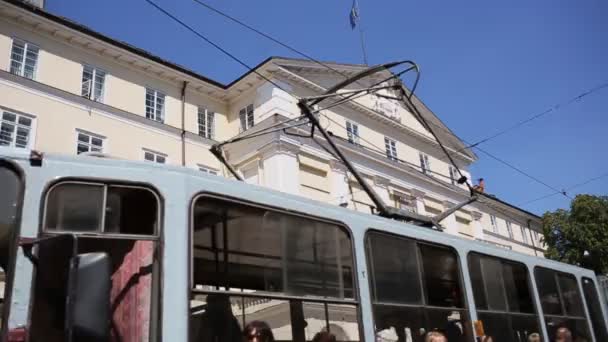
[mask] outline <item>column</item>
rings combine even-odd
[[[385,206],[394,206],[393,200],[391,201],[388,187],[391,183],[390,179],[385,178],[380,176],[373,176],[373,188],[376,192],[379,198],[384,202]]]
[[[411,189],[410,191],[411,195],[414,199],[415,202],[416,212],[421,215],[427,215],[424,202],[424,198],[425,194],[423,191],[415,189]]]
[[[330,178],[330,194],[332,198],[332,204],[337,204],[343,206],[349,205],[350,198],[346,168],[342,163],[336,160],[330,160],[329,164],[331,172],[329,176]]]
[[[473,222],[471,223],[473,226],[474,237],[477,239],[484,239],[483,226],[481,219],[483,215],[481,212],[476,211],[472,211],[471,213],[472,219],[473,217]]]
[[[445,232],[455,235],[458,235],[459,231],[459,228],[457,223],[455,214],[453,213],[441,221],[441,225],[445,228]],[[446,210],[456,205],[455,204],[455,203],[448,201],[444,201],[443,204],[443,210]]]
[[[292,194],[299,194],[299,164],[297,159],[297,155],[299,150],[299,146],[285,141],[278,140],[270,143],[262,147],[259,151],[262,157],[263,173],[263,185],[273,189]]]

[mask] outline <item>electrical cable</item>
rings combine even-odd
[[[562,191],[564,192],[568,192],[576,188],[581,187],[595,181],[608,176],[608,172],[599,176],[591,178],[583,182],[574,185],[567,188]],[[525,202],[520,205],[525,205],[545,199],[562,193],[561,191],[559,192],[555,192],[533,199]]]

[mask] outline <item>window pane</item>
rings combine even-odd
[[[46,215],[45,228],[49,230],[82,231],[99,231],[101,227],[103,194],[103,186],[71,183],[67,183],[56,186],[52,189],[48,195],[46,206]]]
[[[155,161],[155,157],[154,154],[153,154],[149,152],[145,152],[144,155],[144,159],[150,161]]]
[[[484,283],[484,279],[481,267],[481,257],[478,255],[470,254],[468,258],[469,262],[469,271],[474,298],[475,304],[477,309],[487,309],[488,305],[486,299],[486,292]]]
[[[446,336],[448,341],[462,342],[471,340],[472,332],[470,331],[467,314],[465,311],[437,309],[426,309],[426,315],[428,318],[427,331],[434,330],[442,331]]]
[[[375,331],[376,341],[422,342],[427,329],[422,308],[418,307],[406,307],[379,305],[373,305],[374,315]]]
[[[368,242],[368,257],[373,286],[372,287],[372,298],[376,301],[385,302],[400,303],[421,304],[421,293],[419,272],[417,258],[417,249],[414,241],[380,233],[369,233]]]
[[[3,240],[5,241],[3,248],[0,249],[0,263],[2,267],[0,274],[2,280],[0,284],[0,300],[4,305],[8,305],[8,288],[13,285],[10,283],[11,275],[7,273],[11,271],[14,260],[12,260],[11,249],[15,248],[12,241],[15,236],[19,231],[19,223],[18,218],[21,205],[20,200],[20,193],[23,185],[17,173],[10,169],[5,167],[0,167],[0,189],[2,189],[2,196],[0,196],[0,223],[4,236]],[[5,319],[8,317],[1,317]]]
[[[149,190],[138,188],[112,186],[108,188],[105,213],[106,213],[104,232],[129,234],[154,235],[156,231],[158,217],[158,202],[156,196]]]
[[[515,312],[534,313],[534,307],[530,291],[527,270],[524,265],[504,262],[503,265],[503,271],[504,287],[506,291],[509,309],[510,312]]]
[[[576,279],[572,276],[563,274],[558,274],[558,279],[561,292],[566,312],[566,315],[573,316],[583,317],[585,316],[581,297]]]
[[[21,128],[23,127],[18,127],[17,130],[15,145],[17,147],[23,148],[27,147],[29,133],[29,129]]]
[[[543,268],[535,268],[535,275],[537,287],[542,306],[543,311],[545,315],[562,315],[561,301],[558,294],[557,285],[554,276],[556,272]]]
[[[584,319],[571,319],[559,317],[545,317],[546,326],[549,336],[549,341],[555,341],[558,334],[563,337],[567,335],[571,334],[572,338],[570,341],[591,341],[587,323]],[[562,339],[562,341],[569,341],[566,339]]]
[[[536,318],[535,316],[521,315],[512,315],[504,313],[487,313],[478,313],[478,318],[482,321],[485,334],[494,338],[494,341],[521,342],[527,341],[531,334],[536,334],[541,335]]]
[[[163,156],[157,155],[156,158],[156,162],[159,163],[164,164],[166,160],[167,159]]]
[[[482,257],[481,260],[481,268],[484,280],[485,290],[487,295],[488,307],[489,310],[493,310],[506,311],[507,307],[506,306],[505,291],[504,284],[502,280],[502,266],[500,260],[494,258]]]
[[[352,249],[349,236],[338,226],[263,209],[211,198],[201,198],[195,203],[193,242],[194,246],[193,275],[195,284],[274,292],[281,292],[294,295],[310,295],[343,298],[354,298],[354,290]]]
[[[422,259],[426,300],[427,305],[446,307],[463,307],[463,292],[460,285],[458,261],[454,251],[444,248],[428,245],[419,244]]]
[[[12,144],[13,140],[13,133],[15,129],[15,126],[11,124],[5,123],[7,122],[3,122],[0,126],[0,145],[3,145],[8,146]]]
[[[583,291],[588,310],[590,314],[594,333],[597,341],[608,341],[608,333],[606,325],[606,321],[603,316],[601,306],[600,300],[594,283],[591,279],[583,278]]]
[[[90,138],[89,136],[81,133],[79,133],[78,136],[78,141],[82,142],[87,143],[89,142]]]

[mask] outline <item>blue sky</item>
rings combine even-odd
[[[421,66],[422,74],[418,95],[452,130],[467,141],[476,141],[608,81],[608,2],[600,0],[570,1],[563,0],[461,1],[402,1],[359,0],[361,23],[365,33],[370,65],[401,59],[412,59]],[[585,98],[482,145],[484,149],[557,188],[565,188],[608,172],[607,134],[608,124],[608,87]],[[130,43],[222,82],[229,82],[245,72],[244,68],[165,17],[142,0],[118,1],[46,0],[46,6],[51,12],[68,17],[110,36]],[[362,63],[358,32],[350,29],[348,17],[351,0],[264,1],[208,0],[210,4],[321,60]],[[189,0],[155,0],[160,4],[252,66],[271,55],[298,56],[224,19]],[[511,203],[518,205],[553,191],[477,152],[480,158],[472,168],[473,176],[486,178],[486,190]],[[569,205],[569,199],[557,195],[522,207],[538,214]],[[577,189],[572,193],[608,194],[608,176]]]

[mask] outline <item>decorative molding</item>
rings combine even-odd
[[[481,212],[476,211],[472,211],[471,214],[471,215],[475,221],[480,221],[483,215]]]
[[[296,157],[300,150],[300,146],[283,140],[275,140],[263,146],[258,150],[259,154],[263,156],[263,158],[267,158],[273,155],[280,154],[284,154]]]
[[[442,204],[444,207],[444,208],[448,209],[453,207],[457,204],[448,200],[444,200],[442,203]]]
[[[333,171],[341,173],[346,173],[347,171],[347,167],[341,162],[337,160],[333,159],[332,159],[330,160],[329,161],[330,169]]]
[[[417,200],[423,200],[425,196],[426,193],[424,191],[417,189],[411,189],[410,192],[413,197]]]
[[[493,232],[488,230],[484,229],[483,232],[488,235],[516,244],[532,249],[543,252],[545,251],[544,249],[530,244],[526,244],[522,242]]]
[[[383,187],[387,187],[391,184],[391,180],[387,178],[376,175],[375,174],[372,178],[375,185]]]

